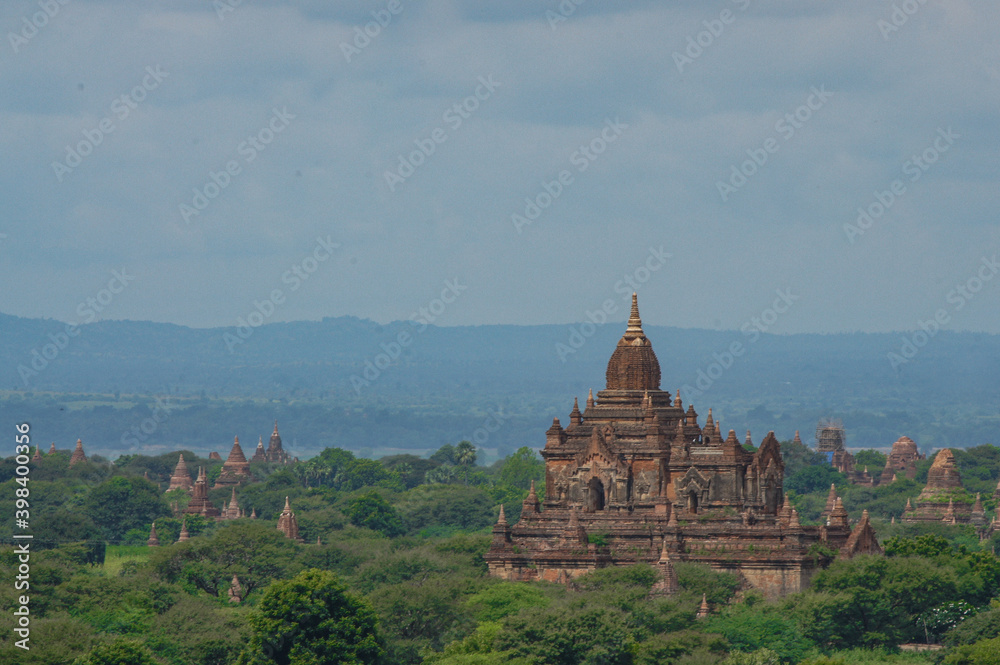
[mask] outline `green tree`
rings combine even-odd
[[[119,639],[110,644],[97,646],[86,657],[81,657],[73,661],[73,665],[158,665],[149,650],[137,642]]]
[[[782,458],[785,464],[784,475],[789,478],[802,469],[810,466],[821,465],[831,466],[825,454],[815,452],[804,444],[791,441],[782,441],[780,443]]]
[[[129,530],[135,528],[148,528],[153,521],[159,517],[165,517],[171,514],[168,506],[153,483],[142,478],[115,476],[95,487],[90,491],[84,503],[84,512],[101,530],[108,540],[116,542],[122,539]]]
[[[381,458],[379,462],[390,471],[398,473],[406,489],[415,487],[424,481],[427,472],[441,465],[437,462],[429,459],[425,459],[411,454],[400,454]]]
[[[943,641],[947,644],[953,646],[972,644],[980,640],[1000,636],[1000,601],[992,601],[989,608],[961,622],[947,633]]]
[[[836,561],[828,569],[817,574],[807,597],[817,592],[827,594],[819,598],[813,597],[808,617],[801,622],[806,626],[806,635],[817,642],[839,648],[851,646],[880,646],[925,639],[924,629],[917,620],[926,611],[943,603],[962,598],[959,589],[959,576],[953,568],[923,557],[899,557],[859,556],[847,561]]]
[[[457,463],[455,446],[446,443],[428,458],[441,464],[456,465]]]
[[[241,665],[312,665],[331,664],[357,665],[378,662],[382,654],[375,613],[366,601],[348,592],[347,588],[332,572],[309,568],[289,580],[278,581],[268,587],[255,610],[251,612],[248,621],[251,632],[249,643],[238,661]]]
[[[712,617],[706,627],[707,631],[723,634],[734,650],[760,654],[760,650],[777,652],[781,659],[791,662],[799,662],[814,644],[801,634],[801,630],[795,620],[777,606],[758,603],[751,607],[745,604],[739,604],[726,608],[718,615]],[[750,665],[758,661],[751,658],[735,662]],[[759,662],[768,663],[766,654]]]
[[[855,468],[862,469],[867,466],[872,473],[884,468],[886,463],[887,457],[884,453],[870,449],[858,451],[854,454]]]
[[[347,515],[352,525],[368,528],[381,533],[389,537],[400,535],[404,532],[403,522],[392,505],[377,492],[372,490],[351,500],[347,509]]]
[[[389,489],[402,489],[402,483],[398,473],[389,470],[378,461],[362,458],[356,458],[352,452],[338,448],[326,448],[319,455],[296,467],[296,472],[303,483],[310,487],[325,487],[342,491],[354,491],[363,487],[383,487]]]
[[[1000,637],[980,641],[972,645],[962,646],[955,649],[942,661],[945,665],[994,665],[1000,661]]]
[[[553,607],[543,609],[537,608],[527,610],[507,618],[504,622],[505,630],[496,637],[493,647],[499,651],[510,651],[512,656],[530,658],[547,665],[576,665],[580,663],[603,663],[609,665],[630,665],[632,659],[633,639],[624,613],[610,609],[595,607]]]
[[[424,478],[425,483],[430,484],[449,484],[454,480],[456,473],[456,467],[449,464],[443,464],[427,471]]]
[[[532,480],[541,483],[545,476],[545,463],[532,448],[522,447],[504,459],[498,478],[498,483],[522,490],[527,490]]]
[[[458,443],[455,447],[455,458],[458,465],[464,468],[464,482],[467,486],[469,477],[469,469],[476,464],[477,456],[477,451],[474,445],[470,441],[464,440]]]
[[[842,485],[846,483],[846,476],[829,465],[823,464],[804,467],[786,478],[784,485],[785,490],[791,490],[799,494],[805,494],[828,490],[831,484]]]
[[[429,484],[419,486],[400,495],[397,505],[408,531],[418,531],[424,528],[452,527],[465,530],[477,530],[491,525],[497,520],[497,507],[487,493],[480,488],[472,486],[440,484]]]
[[[246,595],[284,574],[294,562],[295,544],[271,526],[250,521],[238,521],[218,528],[209,538],[201,537],[167,547],[156,548],[150,555],[150,563],[157,575],[169,582],[185,582],[213,596],[217,596],[229,588],[233,575],[237,575]]]

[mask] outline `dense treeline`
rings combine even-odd
[[[924,484],[928,463],[919,466],[917,479],[874,489],[848,486],[805,449],[784,443],[788,492],[804,517],[824,501],[831,482],[837,483],[852,517],[869,508],[887,554],[836,562],[815,576],[808,590],[771,602],[735,578],[698,564],[677,563],[680,592],[670,597],[649,597],[658,573],[647,565],[600,570],[578,579],[572,588],[546,583],[512,583],[488,577],[483,559],[500,502],[514,522],[531,480],[544,497],[544,464],[534,451],[524,448],[490,466],[479,465],[474,445],[444,445],[428,458],[397,454],[375,462],[334,448],[306,462],[289,465],[251,464],[258,481],[237,491],[241,507],[259,518],[220,522],[187,517],[191,540],[176,543],[181,523],[171,515],[169,503],[186,499],[163,494],[177,454],[149,457],[129,454],[111,464],[97,458],[70,468],[65,454],[48,455],[33,471],[30,483],[35,546],[31,560],[31,651],[17,650],[11,630],[0,635],[0,661],[30,663],[219,665],[322,662],[463,665],[506,664],[717,664],[994,663],[1000,653],[1000,566],[991,541],[980,542],[970,526],[915,527],[889,523]],[[996,480],[1000,450],[986,445],[958,456],[971,491]],[[304,543],[287,540],[274,526],[287,495],[296,513]],[[13,460],[0,463],[0,495],[12,497],[15,486]],[[944,643],[945,651],[917,654],[899,653],[898,645],[913,642]],[[0,550],[0,574],[11,580],[18,560],[10,547]],[[10,618],[18,593],[8,584],[0,589],[0,609]],[[205,466],[214,479],[221,464],[184,452],[190,467]],[[162,546],[144,546],[154,518]],[[713,611],[707,619],[695,618],[703,594]],[[231,489],[209,492],[217,506],[229,498]],[[229,602],[235,574],[242,603]],[[1,527],[7,543],[14,524]]]

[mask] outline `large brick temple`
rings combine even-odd
[[[812,573],[836,552],[838,556],[881,552],[866,513],[852,530],[840,500],[833,494],[821,526],[804,526],[783,494],[783,462],[774,432],[768,433],[754,453],[746,451],[731,429],[725,438],[710,409],[703,428],[692,404],[684,408],[680,397],[661,390],[661,369],[649,339],[644,335],[635,293],[626,331],[608,361],[605,390],[589,396],[582,412],[575,401],[565,429],[557,417],[547,432],[543,455],[546,465],[546,500],[540,503],[533,486],[523,506],[520,521],[511,527],[501,510],[487,558],[491,574],[506,579],[563,582],[598,568],[642,562],[669,568],[669,561],[700,561],[718,570],[734,572],[770,598],[804,589]]]

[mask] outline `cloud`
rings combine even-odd
[[[992,34],[1000,9],[984,3],[925,4],[885,39],[879,27],[892,8],[828,3],[803,9],[798,3],[641,3],[624,7],[587,1],[555,24],[545,15],[560,3],[405,2],[385,21],[387,3],[242,2],[221,17],[205,2],[115,3],[73,0],[18,50],[0,55],[0,148],[13,158],[0,163],[1,277],[14,287],[0,293],[0,312],[62,318],[114,267],[139,265],[135,287],[107,316],[227,326],[322,234],[333,233],[345,254],[275,317],[290,319],[354,314],[384,321],[407,316],[449,277],[467,280],[470,293],[445,323],[536,323],[580,320],[653,244],[666,244],[677,258],[644,287],[644,317],[659,325],[736,326],[777,288],[793,285],[805,295],[785,331],[883,330],[913,328],[949,282],[960,279],[995,243],[998,48]],[[842,229],[948,126],[962,137],[853,245]],[[573,172],[573,183],[520,235],[510,219],[565,169]],[[780,148],[725,202],[717,186],[771,138]],[[59,181],[53,166],[109,116],[115,129]],[[447,135],[403,183],[390,191],[386,177],[437,128]],[[142,83],[148,65],[170,72],[124,119],[114,116],[113,103]],[[987,290],[968,306],[962,326],[1000,333],[993,314],[1000,295]],[[570,160],[616,118],[629,127],[581,172]],[[822,85],[834,94],[787,138],[776,127]],[[455,127],[444,118],[490,75],[502,84]],[[180,210],[208,188],[231,161],[240,171],[189,221]],[[0,7],[0,26],[15,32],[38,5],[17,1]],[[282,108],[295,117],[282,132],[268,136],[268,122]],[[251,161],[241,147],[256,137],[270,139]],[[679,72],[676,54],[688,54],[689,38],[703,46]],[[368,27],[369,36],[348,61],[343,48]]]

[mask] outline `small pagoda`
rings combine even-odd
[[[220,518],[220,511],[212,504],[207,495],[208,488],[207,483],[207,478],[203,467],[200,466],[198,476],[194,485],[192,498],[183,512],[186,514],[199,514],[207,517]]]
[[[193,489],[193,485],[188,468],[184,459],[183,454],[180,454],[178,462],[173,473],[170,478],[169,486],[167,491],[178,489],[189,492]]]

